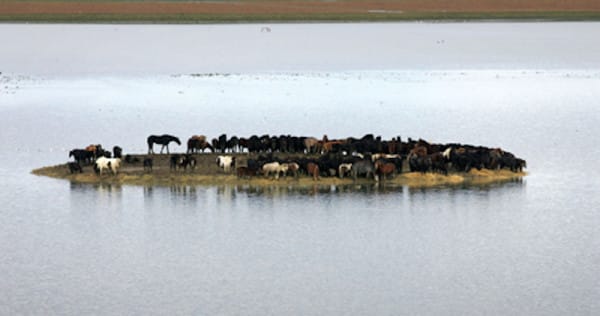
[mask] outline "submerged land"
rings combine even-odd
[[[95,184],[138,185],[142,186],[205,185],[236,185],[245,184],[253,186],[295,186],[300,187],[316,185],[345,185],[375,183],[372,179],[359,178],[356,182],[350,177],[341,178],[337,177],[322,177],[317,181],[305,174],[301,174],[296,177],[290,176],[277,178],[260,175],[252,177],[238,177],[234,171],[227,172],[217,166],[215,160],[218,154],[195,154],[197,164],[195,168],[172,170],[169,165],[169,155],[153,155],[154,164],[152,171],[144,170],[141,162],[146,155],[131,155],[141,161],[134,163],[124,163],[116,176],[109,173],[97,176],[91,165],[83,166],[83,173],[70,173],[67,163],[35,169],[31,172],[36,175],[68,180],[74,183]],[[407,172],[408,167],[405,165],[404,172],[398,174],[394,177],[378,181],[383,185],[390,185],[416,187],[452,186],[467,185],[483,185],[521,180],[527,172],[513,172],[507,169],[500,170],[474,169],[467,173],[461,172],[451,172],[447,175],[429,172],[425,173],[413,172]],[[244,158],[245,154],[235,154],[240,158]]]
[[[425,20],[479,20],[483,19],[556,20],[600,20],[600,2],[593,0],[530,0],[526,1],[502,0],[339,0],[255,0],[177,1],[137,0],[120,1],[108,0],[44,0],[0,0],[0,21],[8,22],[107,23],[203,23],[315,21],[402,21]]]

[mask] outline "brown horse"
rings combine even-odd
[[[314,180],[316,181],[320,179],[320,172],[319,167],[316,163],[310,162],[307,165],[307,171],[309,175],[312,175],[313,179]]]
[[[324,142],[322,145],[322,151],[325,153],[330,152],[333,148],[333,146],[341,144],[344,144],[344,141],[334,140],[336,141],[332,141]]]
[[[287,165],[287,173],[291,175],[295,178],[297,178],[298,174],[299,167],[298,163],[292,162],[288,162],[290,163],[284,163],[284,165]]]
[[[257,170],[248,168],[248,167],[241,166],[236,169],[237,177],[240,178],[248,178],[253,177],[257,175]]]
[[[414,155],[418,157],[426,157],[428,153],[428,150],[426,146],[416,146],[411,150],[409,155]]]
[[[91,144],[86,147],[85,150],[90,153],[93,158],[94,159],[98,158],[97,156],[98,148],[102,146],[98,145],[95,145]]]
[[[377,174],[384,180],[389,176],[391,175],[392,178],[394,178],[396,174],[396,167],[394,163],[383,161],[385,160],[377,160],[374,165]]]
[[[448,172],[446,165],[446,159],[443,154],[442,152],[437,152],[428,156],[430,161],[431,161],[431,170],[434,172],[439,172],[447,176]]]
[[[319,142],[316,138],[312,137],[307,137],[309,138],[304,139],[304,145],[306,150],[308,154],[317,152],[317,147],[319,143]]]
[[[207,136],[201,135],[194,135],[188,139],[187,146],[187,152],[188,154],[197,152],[202,151],[203,153],[206,148],[207,148],[211,150],[211,152],[214,152],[214,148],[207,142],[206,137]]]

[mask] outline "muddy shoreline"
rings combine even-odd
[[[0,21],[9,22],[94,23],[126,23],[130,22],[155,23],[218,23],[316,21],[404,21],[427,20],[509,20],[568,20],[575,21],[600,19],[600,3],[592,0],[574,0],[570,1],[548,0],[519,1],[503,0],[463,0],[451,1],[433,0],[429,1],[415,0],[398,1],[392,0],[310,1],[283,0],[279,1],[266,0],[238,1],[27,1],[5,0],[0,7]]]
[[[359,178],[355,183],[352,178],[322,177],[316,181],[306,175],[301,174],[296,178],[289,176],[276,179],[272,177],[259,176],[248,178],[238,178],[234,172],[226,172],[219,168],[215,162],[216,158],[219,154],[194,154],[198,164],[194,170],[181,170],[171,171],[169,167],[169,155],[163,154],[153,155],[154,162],[153,171],[145,171],[141,162],[146,155],[130,155],[141,160],[136,163],[124,163],[117,175],[107,174],[99,175],[95,174],[91,165],[83,166],[83,173],[77,173],[71,174],[66,163],[52,166],[43,167],[32,170],[32,174],[71,181],[72,183],[91,184],[109,184],[147,186],[200,185],[210,186],[219,185],[238,185],[242,184],[256,186],[292,186],[333,185],[345,185],[369,183],[375,183],[371,179]],[[409,168],[405,166],[403,173],[398,174],[393,178],[379,181],[383,184],[414,187],[431,187],[449,185],[483,185],[495,183],[509,182],[521,179],[528,174],[524,172],[513,172],[509,170],[491,170],[483,169],[479,171],[474,169],[467,173],[451,172],[447,175],[429,172],[425,174],[414,172],[405,172]],[[246,154],[231,154],[241,160],[253,156]]]

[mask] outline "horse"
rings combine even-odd
[[[312,175],[314,181],[316,181],[320,179],[320,170],[318,164],[317,164],[313,162],[308,162],[307,165],[307,173],[310,175]]]
[[[232,166],[235,162],[235,157],[229,156],[225,156],[221,155],[216,158],[216,162],[219,167],[224,169],[225,172],[229,172],[230,171]]]
[[[152,154],[154,153],[153,148],[153,144],[158,144],[162,145],[160,153],[162,154],[163,149],[166,147],[167,151],[167,154],[169,154],[169,150],[168,145],[170,142],[174,142],[178,144],[179,145],[181,145],[180,139],[176,137],[171,135],[164,134],[159,136],[155,135],[151,135],[147,138],[148,150],[148,154]]]
[[[288,165],[284,164],[280,164],[279,162],[270,162],[272,163],[267,163],[263,165],[262,169],[263,175],[264,173],[267,178],[271,173],[275,173],[274,174],[275,179],[279,179],[279,176],[281,172],[282,174],[283,172],[284,176],[288,169]]]
[[[378,180],[377,176],[375,172],[375,168],[373,164],[370,160],[363,160],[353,163],[351,170],[351,175],[355,181],[357,180],[358,176],[363,175],[367,178],[374,177],[372,178],[376,181]]]
[[[430,170],[431,164],[431,160],[427,155],[423,156],[421,156],[415,153],[416,152],[411,152],[408,156],[408,161],[410,172],[418,172],[425,173]]]
[[[98,158],[100,157],[113,158],[112,155],[113,154],[109,151],[101,149],[100,151],[97,151],[96,156]],[[118,157],[113,157],[116,158]]]
[[[308,137],[304,139],[304,146],[307,154],[309,154],[317,152],[317,148],[319,143],[318,139],[317,139],[313,137]]]
[[[219,136],[218,141],[218,148],[220,152],[225,153],[227,148],[227,138],[226,134],[223,134]],[[215,148],[216,150],[216,147]]]
[[[145,158],[143,161],[143,167],[144,171],[149,170],[147,171],[152,171],[153,165],[153,159],[151,158]]]
[[[395,164],[390,162],[386,162],[385,160],[378,160],[374,163],[374,167],[375,169],[377,174],[380,175],[383,180],[384,180],[390,175],[393,177],[391,178],[395,177],[396,173],[396,168]]]
[[[523,168],[527,168],[526,162],[525,160],[518,158],[507,156],[503,156],[500,160],[499,164],[501,169],[506,167],[510,169],[513,172],[522,172]]]
[[[295,178],[299,177],[298,176],[298,171],[300,167],[298,163],[292,162],[281,164],[287,166],[287,173],[291,175]]]
[[[181,158],[181,155],[179,154],[174,154],[172,155],[171,155],[169,160],[170,164],[170,170],[176,170],[178,166],[179,162]]]
[[[93,153],[84,149],[74,149],[69,152],[69,157],[73,157],[75,161],[76,162],[80,164],[83,163],[90,163],[93,158]]]
[[[180,169],[182,168],[187,171],[187,167],[190,167],[191,170],[194,170],[197,164],[197,162],[195,158],[190,155],[182,155],[178,163],[178,165]]]
[[[187,142],[187,152],[188,154],[200,151],[204,152],[204,151],[207,147],[212,152],[214,152],[214,148],[206,141],[206,136],[202,135],[193,135]]]
[[[490,169],[495,170],[493,169],[498,169],[500,161],[504,154],[504,151],[500,148],[495,148],[489,151],[489,153],[490,159],[487,168]]]
[[[122,148],[118,146],[114,146],[113,149],[113,154],[114,158],[122,158]]]
[[[236,152],[239,150],[239,146],[240,142],[238,137],[234,136],[233,136],[227,141],[226,148],[228,149],[232,152]]]
[[[218,152],[225,153],[227,148],[227,138],[226,134],[222,134],[217,138],[213,138],[211,142],[214,149],[214,151]]]
[[[449,157],[453,168],[457,171],[462,172],[469,172],[473,167],[480,171],[484,166],[487,159],[489,162],[489,155],[486,150],[480,148],[478,149],[474,148],[468,149],[465,147],[461,147],[459,148],[453,148],[449,151],[449,155],[446,154],[447,150],[443,153],[444,157]]]
[[[240,178],[248,178],[254,176],[256,176],[257,172],[257,170],[256,169],[252,169],[248,167],[241,166],[236,169],[237,177]]]
[[[345,142],[340,140],[336,140],[332,141],[322,142],[322,147],[321,149],[323,153],[327,153],[331,151],[336,145],[340,145],[345,144]]]
[[[429,161],[431,162],[431,166],[430,166],[433,172],[437,171],[445,175],[448,175],[448,171],[446,165],[446,161],[444,153],[440,152],[436,152],[429,155],[428,156]]]
[[[92,159],[96,159],[104,155],[104,150],[100,144],[90,144],[92,145],[88,145],[85,149],[87,151],[91,154]]]
[[[342,178],[350,173],[352,167],[352,163],[343,163],[339,165],[338,170],[338,175],[341,179]]]
[[[139,163],[140,161],[140,159],[131,155],[127,154],[128,155],[125,155],[124,159],[126,163],[131,164]]]
[[[120,167],[121,162],[121,158],[113,158],[99,157],[95,162],[94,169],[97,174],[102,175],[103,170],[110,170],[112,174],[117,174]]]
[[[77,162],[68,162],[68,164],[67,165],[70,172],[72,174],[76,172],[83,173],[81,165]]]

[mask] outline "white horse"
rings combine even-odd
[[[262,169],[263,175],[264,173],[267,178],[270,174],[270,173],[274,173],[275,175],[275,179],[278,179],[280,173],[286,173],[288,169],[288,165],[286,164],[280,164],[277,162],[270,162],[272,163],[267,163],[263,165]]]
[[[223,155],[216,157],[216,162],[219,167],[224,169],[225,172],[230,172],[231,168],[235,161],[235,157],[229,156],[221,156]]]
[[[121,165],[121,159],[119,158],[107,158],[103,156],[103,157],[98,158],[95,163],[95,168],[96,172],[102,175],[103,170],[110,170],[112,174],[117,174],[119,169]]]

